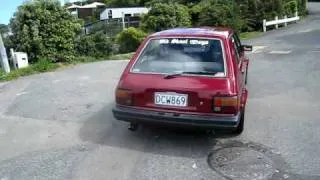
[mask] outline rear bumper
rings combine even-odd
[[[115,106],[112,110],[114,117],[118,120],[130,122],[134,123],[151,124],[157,124],[178,125],[195,126],[200,127],[217,128],[230,129],[234,129],[238,126],[240,118],[240,114],[233,116],[208,116],[194,115],[179,113],[168,113],[155,111],[145,110],[141,110],[136,108],[132,108]]]

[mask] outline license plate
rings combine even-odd
[[[188,96],[184,94],[168,93],[155,93],[154,99],[154,103],[157,105],[173,106],[180,107],[185,107],[189,104],[187,102],[188,100]]]

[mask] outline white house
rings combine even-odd
[[[93,16],[94,14],[94,10],[101,8],[104,8],[106,5],[103,3],[98,2],[94,2],[90,4],[88,4],[81,6],[74,4],[71,5],[67,7],[67,8],[71,14],[77,16],[79,18],[84,18],[89,16]]]
[[[149,12],[149,9],[145,7],[129,7],[127,8],[108,8],[103,11],[100,15],[100,20],[104,20],[118,18],[122,18],[122,16],[127,17],[134,17],[139,16],[143,14],[145,14]]]
[[[78,9],[82,7],[81,6],[73,4],[71,6],[67,7],[67,8],[72,15],[78,16]]]

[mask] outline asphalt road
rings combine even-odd
[[[247,56],[251,57],[249,76],[249,97],[246,113],[245,131],[241,136],[235,137],[222,133],[208,134],[204,132],[148,127],[143,127],[136,132],[128,132],[126,123],[115,121],[111,113],[114,89],[126,61],[110,61],[81,65],[59,71],[26,77],[6,83],[0,83],[0,180],[58,179],[79,180],[93,179],[98,180],[123,180],[176,179],[191,180],[212,179],[216,180],[235,179],[320,179],[320,94],[320,3],[309,3],[311,15],[300,22],[278,30],[267,32],[264,36],[248,41],[257,47]]]

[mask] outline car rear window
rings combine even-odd
[[[224,58],[223,51],[222,41],[218,39],[211,39],[189,38],[161,38],[157,39],[153,39],[149,40],[147,44],[138,58],[132,69],[132,72],[141,73],[145,73],[168,74],[184,72],[212,72],[207,75],[224,76],[225,74],[225,62]]]

